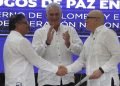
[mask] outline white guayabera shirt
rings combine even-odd
[[[44,70],[50,71],[51,72],[56,73],[58,69],[58,67],[54,65],[43,59],[39,56],[37,54],[32,47],[31,43],[18,32],[16,31],[11,31],[6,40],[4,47],[4,59],[5,75],[5,86],[35,86],[34,72],[32,64]]]
[[[74,63],[71,65],[70,65],[67,67],[69,72],[76,72],[82,68],[84,64],[85,66],[86,64],[86,71],[87,75],[91,75],[95,70],[99,69],[99,67],[102,67],[103,71],[104,69],[104,74],[98,79],[88,80],[88,85],[86,86],[111,86],[111,80],[113,76],[114,80],[115,86],[119,86],[119,82],[118,73],[117,65],[120,60],[119,61],[120,55],[120,46],[118,38],[115,32],[102,25],[103,26],[99,26],[94,33],[89,36],[85,42],[84,46],[79,59]]]
[[[69,26],[63,25],[61,24],[57,32],[55,30],[53,37],[53,39],[50,45],[48,47],[45,42],[47,38],[47,34],[50,27],[49,23],[48,25],[45,25],[41,28],[36,31],[34,35],[32,44],[38,54],[40,55],[46,60],[56,65],[70,65],[72,62],[72,53],[79,55],[80,51],[81,51],[82,47],[83,44],[74,28]],[[45,84],[56,85],[60,85],[61,77],[62,79],[63,84],[67,84],[71,82],[74,82],[74,74],[68,74],[62,77],[56,75],[56,74],[46,71],[39,70],[38,76],[38,80],[39,86],[41,86]],[[65,42],[63,38],[63,32],[64,34],[67,30],[70,36],[70,47],[68,48],[66,47]]]

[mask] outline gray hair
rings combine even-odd
[[[49,9],[52,8],[58,8],[61,14],[62,11],[60,5],[56,3],[52,3],[48,4],[48,6],[46,8],[46,13],[48,13]]]

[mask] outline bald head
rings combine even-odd
[[[93,10],[89,12],[87,17],[86,20],[86,28],[90,31],[94,33],[94,32],[96,29],[98,27],[102,25],[104,25],[104,17],[103,13],[99,10]]]
[[[104,24],[104,14],[99,10],[93,10],[89,12],[88,16],[95,17],[99,19],[99,23]]]

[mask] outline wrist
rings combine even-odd
[[[70,46],[70,42],[65,42],[65,44],[67,47],[68,49]]]
[[[102,73],[104,73],[104,71],[100,66],[99,69],[101,72]]]
[[[51,44],[47,42],[47,39],[45,43],[47,44],[45,45],[49,45]]]

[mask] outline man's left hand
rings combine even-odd
[[[67,30],[64,34],[63,32],[63,39],[65,40],[65,44],[68,49],[70,45],[70,36]]]
[[[92,73],[92,76],[91,74],[89,79],[97,79],[101,77],[103,73],[99,70],[99,69],[95,71]]]

